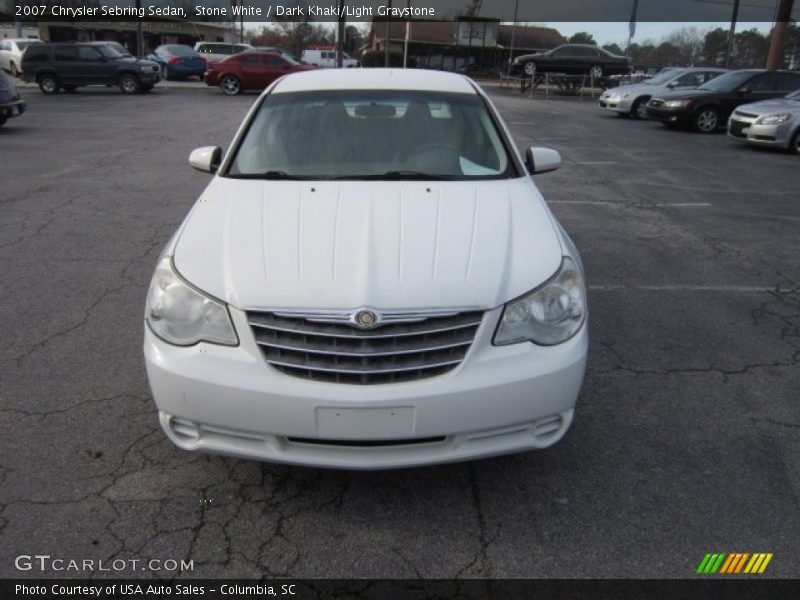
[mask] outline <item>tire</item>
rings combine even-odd
[[[794,134],[790,142],[789,150],[795,154],[800,154],[800,128]]]
[[[119,77],[118,82],[119,87],[122,94],[129,95],[141,93],[142,85],[140,79],[135,75],[128,73],[124,73]]]
[[[16,77],[20,77],[20,72],[17,67],[15,63],[13,61],[11,62],[10,63],[9,70],[12,76]]]
[[[39,76],[37,79],[38,84],[42,92],[47,95],[53,95],[59,93],[60,85],[59,79],[54,74],[47,73]]]
[[[0,116],[0,127],[1,127],[7,122],[7,118],[5,116],[1,115]]]
[[[594,65],[589,69],[588,74],[596,80],[603,78],[603,70],[602,66],[598,65]]]
[[[643,97],[637,99],[634,103],[630,115],[635,119],[647,119],[646,105],[650,98],[648,97]]]
[[[527,61],[524,65],[523,69],[526,76],[533,78],[535,76],[537,69],[536,63],[532,61]]]
[[[719,112],[715,107],[708,106],[702,107],[695,112],[692,121],[692,127],[694,131],[701,133],[712,133],[718,129],[720,122]]]
[[[74,93],[77,89],[78,85],[73,85],[69,84],[71,85],[62,85],[62,89],[63,89],[65,93]]]
[[[236,76],[230,75],[225,75],[220,81],[220,88],[223,94],[231,96],[240,94],[242,92],[240,80]]]

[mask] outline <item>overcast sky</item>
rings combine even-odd
[[[599,44],[617,43],[624,47],[627,42],[629,31],[629,22],[551,22],[544,25],[557,29],[565,38],[579,31],[585,31],[591,33]],[[670,33],[685,27],[696,27],[703,32],[720,26],[726,30],[730,27],[730,22],[637,22],[634,42],[641,42],[648,39],[657,42]],[[765,34],[771,30],[771,23],[760,23],[748,22],[737,24],[737,31],[755,28]]]

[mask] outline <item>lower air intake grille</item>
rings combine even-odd
[[[346,322],[322,322],[307,315],[278,314],[269,312],[249,312],[248,317],[255,339],[268,363],[285,374],[312,380],[348,384],[381,384],[419,380],[448,372],[462,362],[472,343],[483,316],[481,311],[418,316],[411,322],[393,322],[368,330],[359,329]]]

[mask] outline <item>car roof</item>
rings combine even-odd
[[[476,94],[477,93],[471,81],[465,76],[448,72],[419,69],[399,69],[371,68],[369,69],[324,69],[299,72],[280,80],[271,93],[285,93],[305,91],[344,90],[358,89],[363,90],[398,90],[442,92]]]

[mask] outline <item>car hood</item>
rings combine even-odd
[[[530,179],[457,182],[298,182],[244,180],[216,177],[197,201],[178,236],[173,252],[175,268],[192,284],[240,309],[310,308],[356,308],[362,306],[390,309],[495,307],[534,288],[554,274],[562,258],[561,244],[549,210]]]
[[[125,56],[127,57],[120,57],[113,60],[113,62],[119,65],[151,66],[152,67],[158,66],[157,62],[150,59],[142,59],[131,57]]]
[[[665,91],[658,94],[658,99],[669,100],[673,100],[692,99],[700,97],[708,97],[726,94],[723,92],[715,92],[710,90],[706,90],[698,88],[693,88],[688,90],[670,91]]]
[[[784,98],[776,98],[778,99],[765,100],[740,106],[736,109],[740,112],[748,112],[760,114],[767,113],[773,113],[777,111],[788,112],[795,114],[800,114],[800,101],[794,100],[788,100]]]

